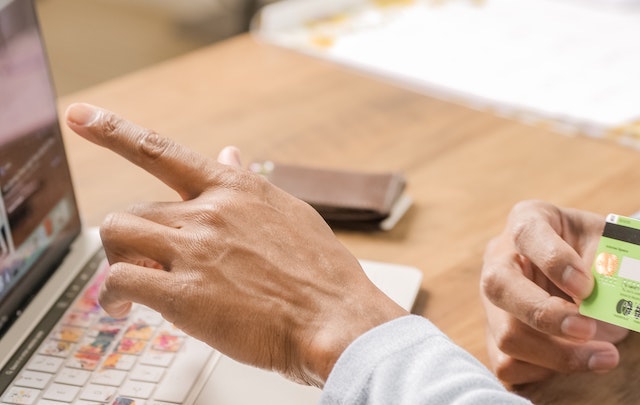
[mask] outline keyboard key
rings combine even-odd
[[[65,402],[69,403],[73,401],[78,394],[81,388],[63,384],[58,384],[54,383],[47,389],[43,395],[43,398],[46,399],[58,401]]]
[[[45,373],[32,371],[23,371],[19,377],[15,380],[13,384],[24,387],[40,389],[43,389],[52,377],[52,374]]]
[[[98,336],[93,337],[83,340],[83,342],[80,346],[78,350],[79,352],[86,353],[95,354],[100,356],[104,356],[107,352],[109,347],[114,340],[113,336],[106,335],[106,336],[100,333]]]
[[[125,371],[121,371],[113,369],[102,369],[95,373],[92,379],[92,383],[103,385],[115,386],[119,386],[123,383],[125,379],[127,374]]]
[[[156,327],[162,324],[164,320],[158,312],[154,311],[147,307],[140,306],[138,310],[131,316],[133,323],[138,323],[145,324]]]
[[[193,384],[199,376],[204,366],[213,354],[213,349],[204,343],[195,339],[188,339],[184,344],[182,349],[172,365],[167,371],[156,391],[154,395],[154,399],[168,402],[183,403],[187,396]]]
[[[16,387],[12,387],[8,390],[7,390],[2,398],[3,401],[10,404],[16,404],[27,405],[34,404],[37,398],[41,391],[36,389]]]
[[[124,337],[117,345],[116,350],[118,353],[134,355],[138,355],[143,352],[147,342],[143,340],[132,339]]]
[[[98,302],[98,295],[101,283],[104,278],[104,274],[99,274],[97,278],[92,281],[92,285],[88,287],[88,288],[78,299],[74,305],[74,309],[80,312],[89,313],[97,313],[101,311],[101,308]]]
[[[98,326],[99,325],[106,329],[107,328],[116,328],[121,329],[128,323],[128,319],[127,317],[119,318],[115,318],[108,316],[101,316],[98,322]]]
[[[136,356],[118,353],[111,353],[105,360],[102,367],[105,368],[110,368],[122,370],[130,370],[134,366],[137,359]]]
[[[130,379],[134,380],[150,382],[159,382],[162,377],[164,373],[165,369],[160,367],[144,365],[139,365],[130,373]]]
[[[95,370],[97,367],[101,358],[100,354],[84,353],[78,352],[71,358],[67,360],[66,365],[69,367],[86,370]]]
[[[65,315],[62,321],[62,324],[65,325],[77,327],[82,328],[87,328],[93,323],[94,317],[93,315],[86,313],[79,312],[75,311],[71,311]]]
[[[89,384],[83,391],[80,397],[81,400],[93,401],[98,402],[108,402],[112,400],[115,396],[116,388],[107,386],[93,384]]]
[[[178,352],[185,338],[173,335],[167,335],[160,334],[154,339],[152,348],[159,351]]]
[[[114,318],[107,316],[103,316],[98,319],[95,325],[91,326],[87,334],[89,336],[97,336],[101,334],[106,337],[108,337],[113,340],[118,333],[126,326],[127,322],[127,318]]]
[[[118,396],[111,405],[145,405],[145,401],[141,401],[140,399],[126,398],[127,397]]]
[[[55,379],[55,382],[65,384],[77,386],[83,386],[88,381],[91,374],[89,371],[64,367],[58,374]]]
[[[30,362],[27,367],[28,370],[45,372],[50,373],[56,373],[64,361],[64,359],[49,356],[35,355]]]
[[[84,335],[86,330],[81,328],[68,326],[61,326],[54,331],[51,335],[52,338],[56,339],[70,342],[75,343],[79,342]]]
[[[73,343],[66,341],[57,340],[53,339],[49,339],[44,343],[40,349],[40,354],[61,357],[68,357],[75,347]]]
[[[37,405],[66,405],[69,403],[52,400],[43,399],[39,399],[37,403]],[[94,403],[90,405],[97,405]]]
[[[129,326],[126,331],[124,336],[131,339],[150,340],[154,333],[155,329],[149,325],[141,323],[136,323]]]
[[[163,352],[150,350],[142,356],[140,360],[140,364],[152,365],[156,366],[165,367],[169,366],[175,357],[175,353],[169,352]]]
[[[142,382],[136,381],[127,381],[120,389],[120,395],[126,397],[130,397],[137,398],[146,399],[150,397],[156,385],[151,383]]]

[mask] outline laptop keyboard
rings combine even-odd
[[[99,404],[122,405],[150,405],[183,404],[193,385],[215,352],[207,345],[187,335],[162,318],[159,313],[135,303],[131,312],[126,318],[111,318],[98,306],[97,295],[107,267],[106,260],[102,259],[96,276],[77,297],[46,336],[2,395],[1,404],[76,405],[95,405]]]

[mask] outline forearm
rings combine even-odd
[[[445,404],[476,404],[480,403],[503,404],[528,404],[527,400],[506,391],[499,381],[478,361],[451,341],[428,320],[417,316],[407,316],[379,326],[357,339],[340,357],[326,383],[321,401],[321,405],[338,404]]]

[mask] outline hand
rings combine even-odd
[[[555,372],[606,371],[616,367],[620,357],[614,344],[627,336],[627,330],[580,315],[578,311],[579,302],[591,293],[594,283],[590,269],[605,222],[604,217],[579,210],[558,208],[550,204],[538,201],[527,201],[518,204],[513,208],[503,232],[489,243],[485,253],[481,279],[481,292],[487,316],[487,339],[490,358],[495,374],[506,383],[514,385],[545,379]]]
[[[363,272],[358,262],[337,239],[321,217],[307,204],[271,185],[262,176],[240,169],[237,149],[224,149],[219,158],[223,164],[208,159],[168,139],[126,121],[107,111],[83,104],[75,104],[67,109],[67,125],[80,135],[121,155],[163,181],[180,195],[183,201],[138,204],[126,212],[108,215],[101,229],[101,236],[111,266],[100,293],[100,304],[113,317],[125,316],[134,301],[155,309],[178,327],[239,361],[279,372],[296,381],[322,386],[338,357],[353,340],[371,328],[407,313],[373,285]]]

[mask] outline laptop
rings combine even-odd
[[[273,395],[300,403],[317,398],[317,392],[284,380],[279,376],[235,363],[205,344],[186,335],[149,308],[136,304],[125,319],[110,318],[97,304],[97,292],[108,266],[97,230],[82,227],[61,135],[54,92],[33,0],[0,0],[0,360],[0,404],[85,405],[264,403]],[[410,267],[363,261],[363,266],[372,280],[385,292],[407,309],[411,307],[420,287],[422,272]],[[258,387],[247,391],[247,386]]]

